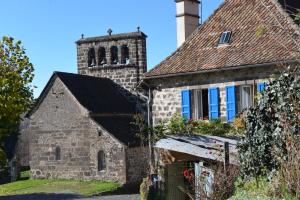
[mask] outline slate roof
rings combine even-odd
[[[92,113],[103,114],[122,114],[135,113],[135,105],[131,104],[120,92],[120,87],[111,80],[107,78],[102,78],[90,76],[68,73],[60,72],[56,72],[53,74],[57,75],[79,102],[83,106]]]
[[[187,41],[172,54],[145,75],[146,79],[158,76],[171,75],[171,76],[184,73],[217,70],[239,66],[243,66],[295,60],[296,55],[291,51],[295,50],[295,42],[288,36],[285,31],[275,26],[270,26],[271,24],[278,25],[274,18],[270,17],[270,12],[279,18],[279,23],[287,27],[292,35],[294,34],[295,39],[299,41],[299,26],[295,24],[286,12],[282,9],[281,5],[274,0],[264,0],[266,7],[260,3],[260,0],[226,0],[204,24],[199,27],[187,40]],[[230,45],[217,46],[220,36],[223,31],[232,31],[232,37]],[[258,34],[259,29],[260,32],[269,31],[264,34]],[[288,52],[286,48],[293,50]]]
[[[128,146],[136,146],[140,145],[140,141],[138,137],[134,134],[134,128],[132,124],[133,120],[133,116],[92,116],[92,119],[98,123],[100,125],[106,130],[111,133],[120,141],[124,144]]]
[[[28,117],[37,109],[51,88],[53,83],[56,78],[60,79],[80,104],[88,110],[92,119],[125,145],[130,146],[135,146],[139,145],[139,139],[134,135],[132,123],[133,121],[132,115],[136,113],[134,104],[129,102],[120,91],[120,87],[111,80],[107,78],[102,78],[90,76],[69,73],[61,72],[54,72],[40,96],[35,107],[27,116]]]

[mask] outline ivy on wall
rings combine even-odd
[[[300,78],[299,79],[300,71],[299,67],[289,68],[274,79],[269,82],[265,90],[258,99],[257,104],[246,111],[245,116],[245,130],[244,135],[238,145],[240,165],[241,165],[241,171],[244,177],[257,177],[262,175],[266,175],[271,171],[279,168],[281,161],[285,159],[286,151],[286,136],[299,134],[300,126]]]

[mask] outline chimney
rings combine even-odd
[[[176,11],[177,31],[177,47],[179,47],[184,43],[186,39],[199,25],[199,7],[200,1],[196,0],[175,0],[176,4]]]

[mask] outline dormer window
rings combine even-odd
[[[92,67],[96,66],[96,59],[95,52],[94,48],[90,48],[92,49],[89,49],[88,54],[88,67]]]
[[[98,61],[99,65],[103,65],[107,63],[106,56],[106,51],[104,47],[100,47],[98,53],[98,59],[99,57]]]
[[[111,64],[118,64],[119,60],[118,59],[118,47],[116,46],[112,46],[111,49]]]
[[[231,36],[232,32],[230,31],[226,31],[222,33],[220,37],[219,44],[220,45],[225,44],[229,44],[231,39]]]
[[[124,44],[121,48],[121,64],[130,64],[129,55],[129,50],[127,46],[125,45]]]

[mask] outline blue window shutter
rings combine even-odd
[[[218,88],[209,88],[209,116],[210,120],[219,118],[219,92]]]
[[[266,84],[264,83],[258,83],[257,86],[257,90],[259,93],[263,92],[263,91],[265,88]]]
[[[187,119],[191,119],[191,115],[190,100],[190,90],[184,90],[181,92],[182,98],[182,116],[186,118]]]
[[[236,114],[236,103],[235,90],[235,86],[227,86],[226,89],[226,100],[227,120],[228,122],[232,122]]]

